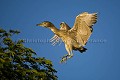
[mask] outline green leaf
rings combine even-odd
[[[19,34],[21,32],[17,30],[9,30],[9,32],[15,34]]]
[[[0,28],[0,33],[5,33],[6,31],[4,29]]]
[[[53,67],[53,65],[51,61],[47,59],[39,57],[37,55],[33,49],[32,48],[28,48],[24,46],[23,41],[24,40],[17,40],[17,41],[11,38],[14,34],[18,34],[20,32],[16,30],[9,30],[8,32],[2,29],[0,29],[0,33],[1,41],[2,46],[0,46],[0,79],[3,80],[9,80],[11,78],[14,80],[43,80],[41,79],[46,80],[57,80],[57,76],[54,74],[57,72]]]

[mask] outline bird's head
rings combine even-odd
[[[36,25],[37,26],[42,26],[40,27],[50,28],[54,26],[51,22],[47,21],[45,21]]]

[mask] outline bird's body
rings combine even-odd
[[[43,23],[37,24],[37,26],[42,26],[50,29],[55,35],[51,38],[51,42],[53,42],[53,46],[54,45],[60,41],[60,39],[65,43],[65,47],[68,53],[69,54],[64,57],[63,58],[62,60],[70,58],[73,56],[73,52],[71,51],[76,50],[77,50],[81,52],[81,53],[86,51],[86,47],[85,49],[84,47],[86,44],[89,38],[92,33],[93,30],[92,27],[96,22],[97,20],[97,13],[90,14],[87,12],[85,12],[77,16],[74,24],[73,28],[70,28],[66,23],[62,22],[60,25],[60,29],[57,29],[52,23],[48,21],[44,21]],[[68,58],[65,58],[66,57]]]

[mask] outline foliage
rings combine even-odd
[[[51,61],[44,58],[40,58],[35,56],[37,54],[30,48],[28,48],[23,45],[23,40],[14,41],[12,40],[12,36],[15,34],[19,34],[20,32],[16,30],[12,30],[6,31],[0,28],[0,79],[3,80],[57,80],[57,76],[54,74],[57,72],[53,67],[53,65]]]

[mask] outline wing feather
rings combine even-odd
[[[50,39],[50,42],[52,42],[52,45],[55,46],[57,44],[61,42],[61,38],[59,36],[55,35]],[[71,29],[66,23],[62,22],[60,25],[60,30],[70,30]]]
[[[92,33],[92,27],[97,21],[97,13],[95,13],[89,14],[88,12],[84,12],[84,13],[78,15],[76,18],[73,28],[68,31],[73,34],[74,32],[75,38],[80,45],[85,46],[89,38]]]

